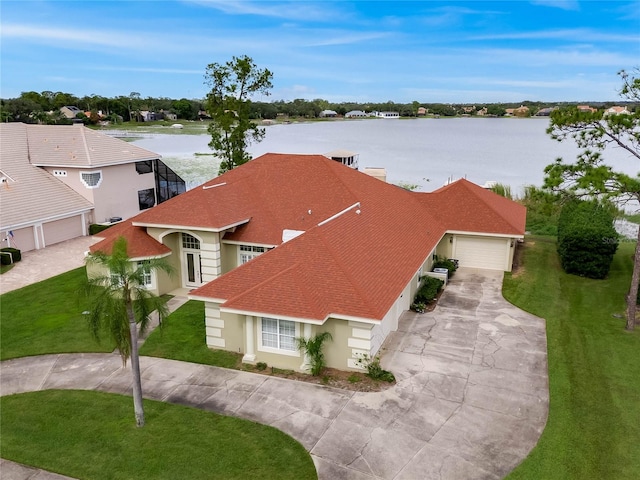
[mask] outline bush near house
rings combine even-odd
[[[417,291],[414,301],[416,304],[421,303],[427,304],[433,301],[437,296],[439,292],[442,288],[444,284],[442,280],[433,277],[425,276],[423,279],[421,287]]]
[[[597,202],[573,200],[564,205],[560,214],[558,225],[558,251],[563,269],[568,273],[595,279],[601,279],[607,277],[613,258],[618,246],[618,235],[613,226],[614,216],[610,208]]]
[[[458,267],[456,261],[446,258],[442,258],[436,257],[432,267],[433,269],[438,268],[446,268],[448,271],[448,277],[451,277]]]
[[[2,265],[9,265],[13,263],[17,262],[21,260],[21,250],[11,247],[6,247],[1,249],[0,250],[1,254],[0,255],[0,260]]]
[[[109,228],[111,225],[91,224],[89,227],[89,234],[91,235],[95,235]]]

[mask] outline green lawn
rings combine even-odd
[[[236,368],[240,366],[242,356],[236,353],[219,350],[212,350],[206,347],[204,317],[204,302],[191,300],[174,312],[163,322],[163,326],[151,333],[140,350],[140,355],[159,357],[230,368]]]
[[[553,238],[527,238],[524,254],[524,274],[506,275],[503,290],[504,296],[515,305],[546,319],[550,386],[550,409],[547,425],[539,442],[530,455],[508,478],[512,479],[640,479],[640,327],[632,334],[624,330],[624,319],[614,317],[624,313],[624,297],[629,287],[632,265],[631,258],[635,244],[621,243],[608,278],[604,280],[592,280],[565,274],[560,267]]]
[[[130,480],[217,479],[316,479],[317,475],[312,459],[300,443],[275,428],[236,418],[223,416],[186,407],[145,400],[146,425],[142,428],[135,427],[131,397],[97,392],[52,390],[8,396],[0,399],[2,432],[0,446],[3,458],[39,467],[77,478],[102,478]]]
[[[52,353],[75,352],[112,352],[115,346],[106,340],[99,344],[92,338],[83,314],[87,306],[86,302],[81,301],[79,295],[86,280],[85,268],[81,267],[58,276],[3,294],[0,298],[0,334],[1,344],[0,359],[4,360],[12,358]]]

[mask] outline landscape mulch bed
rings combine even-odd
[[[326,368],[321,376],[315,376],[300,372],[290,370],[272,369],[270,366],[263,370],[259,370],[254,366],[249,366],[245,365],[242,369],[255,373],[321,385],[334,388],[339,388],[345,390],[361,392],[377,392],[385,390],[396,384],[395,382],[391,383],[372,379],[363,372],[344,371],[331,368]]]

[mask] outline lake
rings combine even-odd
[[[262,142],[251,145],[249,149],[254,158],[267,152],[324,154],[337,149],[345,149],[359,154],[360,169],[367,167],[381,167],[386,169],[388,182],[417,184],[420,191],[433,191],[451,179],[465,178],[480,185],[492,180],[511,186],[513,193],[520,194],[526,185],[543,185],[544,167],[560,156],[567,162],[574,162],[578,151],[572,141],[559,142],[552,140],[546,132],[549,122],[549,118],[466,118],[376,119],[279,124],[264,127],[267,134]],[[208,146],[210,135],[149,134],[133,143],[162,155],[164,161],[183,177],[191,188],[209,179],[217,173],[217,163]],[[634,176],[639,170],[636,159],[622,149],[608,148],[604,156],[607,163]]]

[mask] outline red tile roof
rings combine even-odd
[[[127,240],[127,253],[129,257],[133,259],[165,256],[171,253],[171,249],[165,245],[162,244],[147,234],[145,228],[133,226],[130,220],[117,224],[95,236],[104,238],[99,242],[90,246],[90,252],[93,253],[100,251],[111,255],[113,245],[118,237],[125,237]]]
[[[223,240],[277,246],[268,252],[193,291],[192,297],[221,300],[225,309],[285,317],[301,318],[323,322],[329,315],[381,320],[397,299],[447,230],[513,235],[524,235],[525,208],[463,179],[429,194],[406,191],[318,155],[266,154],[199,187],[180,195],[133,218],[124,232],[137,253],[157,254],[163,246],[144,234],[144,225],[163,225],[206,230],[223,230],[232,225],[241,225],[233,231],[225,233]],[[283,229],[305,231],[302,235],[282,244]],[[100,242],[93,248],[105,248]],[[109,235],[121,234],[118,229]]]
[[[457,231],[520,235],[524,235],[526,216],[526,209],[523,205],[519,204],[464,179],[460,179],[431,193],[418,193],[425,207],[429,209],[448,230]]]

